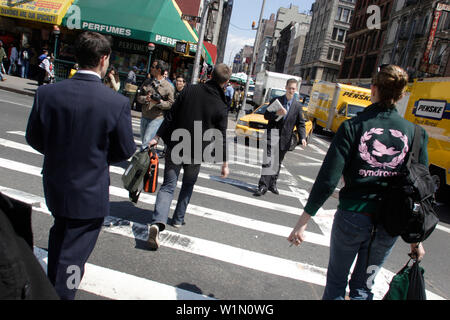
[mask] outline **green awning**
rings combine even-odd
[[[176,4],[175,0],[131,0],[127,1],[119,0],[75,0],[64,19],[62,25],[71,29],[75,28],[85,30],[89,30],[121,37],[140,40],[157,44],[174,47],[177,41],[181,40],[196,43],[198,38],[189,25],[181,19],[181,12]],[[197,51],[195,45],[193,51]]]

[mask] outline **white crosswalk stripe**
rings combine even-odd
[[[326,268],[302,261],[284,258],[273,254],[263,253],[200,237],[170,231],[166,229],[161,234],[161,246],[181,252],[244,268],[250,270],[324,287],[326,278]],[[238,204],[256,210],[265,210],[277,215],[300,215],[313,180],[303,176],[294,177],[284,168],[280,175],[280,196],[293,201],[297,200],[297,206],[253,198],[250,192],[246,195],[231,192],[225,188],[212,188],[211,185],[229,185],[252,191],[256,186],[259,175],[260,163],[246,163],[244,158],[237,157],[230,167],[236,171],[236,175],[231,174],[230,178],[224,179],[214,175],[215,170],[218,176],[220,165],[212,164],[202,165],[198,182],[194,188],[194,194],[210,197],[220,202]],[[212,299],[207,296],[112,269],[107,266],[88,263],[80,289],[109,299],[140,299],[197,300]],[[278,237],[287,244],[286,238],[293,228],[266,221],[247,217],[234,212],[230,212],[222,207],[210,207],[192,203],[188,206],[187,214],[221,224],[226,228],[237,227]],[[130,238],[146,242],[148,236],[147,225],[142,223],[117,217],[108,217],[112,227],[103,228],[102,231],[119,237]],[[324,233],[306,232],[307,243],[327,252],[329,244],[329,237],[334,210],[321,210],[314,220]],[[35,212],[46,215],[50,214],[46,206],[43,194],[35,194],[1,185],[0,192],[32,205]],[[2,157],[0,159],[0,169],[41,178],[41,167]],[[19,153],[42,157],[39,153],[24,143],[0,138],[0,146]],[[387,290],[387,284],[394,274],[383,268],[374,288],[375,298],[380,299]],[[128,192],[119,185],[110,185],[110,196],[125,202],[128,198]],[[144,208],[152,208],[156,200],[156,194],[141,194],[139,202]],[[305,162],[304,166],[321,166],[320,157],[308,156],[299,154],[302,159],[311,162]],[[46,251],[35,247],[35,254],[45,269]],[[124,168],[117,166],[110,166],[111,175],[123,175]],[[6,133],[24,137],[24,131],[9,131]],[[441,297],[427,291],[428,298],[441,299]],[[133,119],[133,126],[136,132],[140,123]],[[176,206],[176,199],[171,206],[172,211]],[[163,182],[161,173],[158,182]],[[164,170],[164,162],[159,169]],[[180,188],[181,182],[176,187]]]

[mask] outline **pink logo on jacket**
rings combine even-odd
[[[408,141],[408,137],[400,131],[392,129],[389,129],[390,135],[395,138],[399,139],[404,143],[401,151],[396,150],[395,147],[389,147],[380,142],[378,139],[372,140],[374,135],[384,135],[384,129],[380,128],[373,128],[363,134],[360,140],[359,150],[361,159],[365,161],[373,168],[384,169],[375,171],[360,169],[359,174],[365,177],[368,176],[393,176],[399,174],[394,170],[404,162],[406,156],[409,150]],[[385,156],[396,156],[388,162],[381,162],[380,158]],[[389,171],[382,171],[390,169]],[[369,146],[371,143],[371,149]]]

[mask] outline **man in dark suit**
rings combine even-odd
[[[48,249],[48,275],[61,299],[74,299],[77,288],[84,273],[84,266],[94,248],[105,216],[109,215],[109,164],[126,160],[135,152],[136,148],[133,138],[129,100],[102,84],[101,78],[105,76],[108,67],[111,50],[110,43],[103,35],[92,32],[85,32],[79,36],[75,45],[77,62],[80,68],[72,78],[52,85],[40,87],[37,91],[27,127],[26,140],[32,147],[44,155],[43,172],[43,185],[47,205],[54,218],[54,224],[50,231]]]
[[[289,79],[286,84],[286,95],[271,100],[270,105],[277,99],[283,107],[275,112],[266,110],[264,118],[269,121],[266,132],[267,138],[267,146],[262,168],[262,174],[258,184],[258,188],[254,195],[259,196],[264,195],[269,190],[275,194],[279,194],[276,184],[281,167],[281,164],[290,146],[294,127],[296,126],[299,134],[302,145],[306,146],[306,142],[305,121],[303,117],[303,113],[301,104],[294,97],[298,84],[297,79]]]
[[[228,174],[226,135],[228,119],[227,114],[228,110],[224,92],[224,88],[231,76],[231,70],[226,64],[217,64],[212,73],[212,78],[209,82],[188,86],[182,91],[165,118],[159,129],[155,138],[150,141],[149,146],[156,145],[160,136],[168,146],[165,160],[164,180],[158,193],[149,231],[148,243],[150,248],[155,250],[159,248],[159,232],[164,230],[167,222],[171,204],[181,169],[183,168],[183,180],[176,207],[172,220],[172,225],[178,228],[184,224],[184,218],[200,169],[201,163],[205,161],[222,162],[221,174],[224,179]]]

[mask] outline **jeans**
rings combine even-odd
[[[177,165],[172,162],[170,158],[170,150],[167,151],[165,161],[164,180],[158,192],[153,215],[151,219],[151,224],[158,224],[160,231],[164,230],[167,222],[171,204],[173,198],[181,168],[183,168],[184,173],[183,174],[182,186],[179,194],[176,208],[172,219],[174,224],[182,224],[184,221],[184,217],[200,170],[200,164],[183,164]]]
[[[345,293],[349,271],[356,256],[357,260],[349,282],[350,293],[349,298],[357,300],[373,300],[373,295],[371,289],[376,275],[382,266],[385,260],[390,253],[398,237],[392,237],[386,232],[382,226],[378,225],[376,235],[371,246],[369,260],[367,261],[369,243],[371,238],[372,224],[370,217],[360,213],[345,211],[338,209],[335,215],[331,235],[330,252],[330,256],[327,274],[327,280],[325,289],[322,300],[341,300],[345,299]]]
[[[140,130],[142,142],[141,150],[145,149],[145,147],[147,147],[149,143],[156,134],[158,130],[164,119],[162,118],[153,119],[153,120],[142,117],[141,120]]]
[[[8,71],[8,75],[14,75],[17,71],[17,65],[14,61],[10,61],[10,65]]]
[[[22,65],[20,66],[21,78],[28,78],[29,68],[29,61],[23,61]]]

